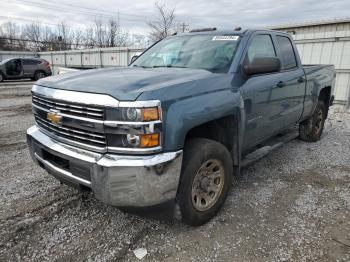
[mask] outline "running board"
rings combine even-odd
[[[276,149],[293,140],[299,136],[299,131],[294,128],[282,136],[276,136],[272,138],[271,138],[263,143],[261,143],[259,148],[243,157],[241,164],[241,167],[245,167],[259,160],[267,155],[272,151]]]

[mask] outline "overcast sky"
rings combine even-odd
[[[308,21],[346,18],[350,16],[350,0],[228,0],[167,0],[163,1],[169,8],[176,7],[177,22],[189,24],[190,28],[215,27],[227,29],[239,26],[259,27]],[[56,24],[63,20],[71,27],[78,28],[94,21],[95,17],[107,19],[112,16],[116,16],[119,10],[120,24],[131,33],[147,34],[149,30],[145,22],[155,15],[153,0],[79,0],[72,1],[64,0],[57,1],[38,0],[0,0],[0,23],[10,20],[19,23],[28,23],[33,20],[50,25]]]

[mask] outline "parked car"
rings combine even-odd
[[[45,77],[53,75],[52,73],[49,62],[43,59],[29,58],[14,58],[12,59],[7,59],[1,62],[0,63],[0,83],[4,80],[17,79],[21,79],[30,78],[33,80],[38,80]]]
[[[303,140],[313,142],[320,139],[329,108],[333,100],[332,92],[335,80],[335,70],[333,65],[302,65],[296,48],[291,37],[286,33],[268,30],[219,31],[208,29],[168,37],[152,46],[137,58],[129,67],[88,70],[41,79],[32,88],[32,103],[36,124],[27,131],[28,143],[33,160],[62,182],[91,190],[98,199],[105,203],[124,208],[150,208],[155,206],[170,209],[177,218],[191,225],[201,225],[213,217],[221,208],[232,185],[232,180],[239,176],[241,167],[254,152],[266,147],[266,143],[291,127],[299,125],[299,137]]]

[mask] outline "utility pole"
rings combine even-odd
[[[184,22],[180,24],[180,28],[182,33],[184,33],[189,25],[184,23]]]

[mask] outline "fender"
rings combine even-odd
[[[165,119],[166,119],[164,128],[165,134],[164,141],[165,147],[165,151],[173,151],[181,149],[184,147],[186,136],[189,131],[194,128],[211,121],[223,118],[223,117],[232,116],[233,135],[232,155],[236,174],[239,174],[241,158],[242,143],[243,139],[245,115],[243,98],[239,92],[232,89],[227,89],[216,92],[214,97],[211,93],[202,94],[198,96],[193,96],[177,101],[170,105],[165,113]]]

